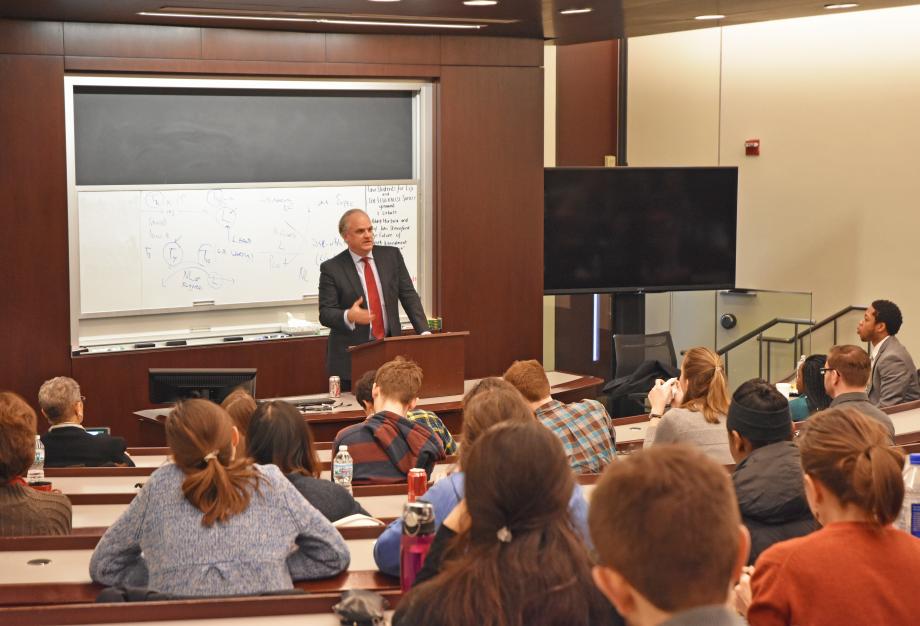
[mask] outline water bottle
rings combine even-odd
[[[430,503],[422,501],[405,503],[402,516],[402,533],[400,541],[400,582],[403,593],[409,591],[423,565],[435,536],[435,517],[433,507]]]
[[[45,449],[39,435],[36,435],[35,440],[35,454],[33,463],[29,469],[27,475],[27,482],[30,483],[44,481],[45,477],[43,469],[45,461]]]
[[[344,488],[351,494],[352,492],[352,482],[354,471],[352,458],[348,451],[347,446],[343,445],[339,449],[333,461],[333,481]]]
[[[911,453],[909,457],[909,463],[903,473],[905,488],[905,493],[901,513],[898,520],[897,527],[920,539],[920,453]]]

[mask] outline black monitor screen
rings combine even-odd
[[[544,289],[546,293],[685,290],[733,288],[735,284],[738,170],[734,167],[647,168],[615,167],[611,168],[546,168],[544,182]]]
[[[149,402],[157,404],[176,402],[183,399],[196,398],[207,399],[219,403],[234,390],[241,387],[247,391],[254,397],[257,370],[253,368],[218,369],[208,368],[191,369],[187,368],[150,368],[148,374]]]

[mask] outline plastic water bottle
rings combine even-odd
[[[905,495],[897,526],[916,537],[920,538],[920,453],[911,453],[909,457],[909,463],[903,472],[905,487]]]
[[[44,481],[45,477],[43,469],[45,461],[45,449],[41,441],[40,436],[36,435],[35,440],[35,454],[33,463],[27,473],[27,482],[30,483]]]
[[[353,460],[348,451],[347,445],[339,446],[339,450],[333,461],[333,481],[344,488],[351,494],[352,492],[352,482],[354,473]]]

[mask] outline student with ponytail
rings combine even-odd
[[[703,347],[694,347],[687,351],[682,365],[680,379],[667,382],[659,380],[648,395],[651,407],[650,422],[643,447],[659,444],[686,443],[699,447],[707,456],[724,465],[729,465],[734,462],[730,452],[725,431],[725,423],[729,400],[724,368],[720,357],[710,349]]]
[[[807,536],[775,544],[759,557],[750,585],[753,598],[747,616],[751,626],[806,624],[812,626],[898,624],[916,623],[920,617],[920,596],[917,592],[920,575],[920,540],[891,526],[901,509],[904,492],[902,478],[903,454],[889,447],[888,434],[881,424],[851,409],[830,408],[809,418],[798,439],[808,502],[822,529]]]
[[[323,515],[307,502],[274,465],[254,465],[251,459],[236,454],[240,436],[229,415],[219,406],[204,400],[188,400],[177,405],[166,420],[166,436],[174,461],[156,470],[123,514],[103,535],[90,561],[91,579],[103,585],[141,587],[173,596],[246,595],[292,589],[292,581],[333,576],[347,568],[350,559],[344,540]]]
[[[465,499],[451,512],[440,527],[416,584],[400,603],[393,620],[394,626],[601,626],[625,624],[592,583],[591,562],[585,545],[575,530],[569,512],[569,502],[575,481],[560,440],[550,431],[533,419],[504,421],[489,428],[470,447],[464,438],[462,450],[466,488]]]

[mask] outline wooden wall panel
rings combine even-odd
[[[63,53],[63,29],[61,23],[55,22],[36,22],[0,19],[0,54],[22,54],[59,55]]]
[[[136,410],[153,407],[148,400],[147,369],[154,367],[212,368],[254,367],[258,369],[256,393],[258,397],[274,397],[326,392],[329,388],[324,365],[326,345],[325,338],[298,338],[276,341],[239,343],[235,344],[80,356],[73,358],[73,376],[80,384],[86,398],[86,425],[111,425],[114,433],[128,438],[131,443],[139,440],[138,419],[131,414]]]
[[[512,38],[482,37],[441,36],[441,64],[446,65],[516,66],[542,67],[543,63],[543,42],[539,40]]]
[[[201,30],[202,57],[206,59],[283,61],[304,62],[321,62],[325,60],[325,34],[233,29],[213,29],[207,28]]]
[[[69,22],[64,24],[64,40],[65,54],[77,56],[171,58],[197,59],[201,57],[201,29],[192,27],[152,26],[117,24],[100,24]]]
[[[437,288],[445,330],[470,330],[467,348],[467,377],[501,374],[514,359],[539,358],[542,353],[542,257],[543,253],[542,68],[443,67],[440,97],[440,140],[438,236],[439,260]]]
[[[617,109],[618,43],[614,40],[564,46],[557,46],[556,66],[556,165],[561,166],[604,166],[604,155],[616,153],[617,136],[616,129]]]
[[[0,283],[3,293],[0,308],[0,388],[20,393],[34,405],[38,388],[46,378],[69,373],[68,256],[63,85],[63,64],[60,56],[0,55],[0,140],[2,147],[0,154]]]
[[[397,64],[429,64],[436,65],[440,63],[440,37],[428,35],[367,35],[345,34],[326,34],[326,61],[333,63],[374,63]]]

